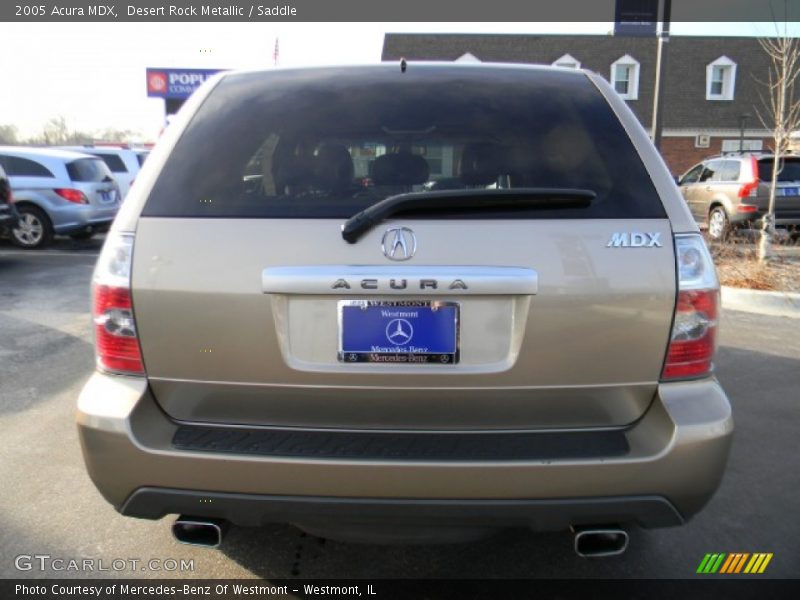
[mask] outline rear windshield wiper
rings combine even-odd
[[[466,211],[500,209],[573,209],[588,208],[596,196],[595,192],[589,190],[562,188],[517,188],[513,189],[490,189],[448,190],[424,192],[411,192],[388,197],[354,215],[342,225],[342,237],[349,243],[354,243],[366,232],[379,222],[395,214],[406,212]]]

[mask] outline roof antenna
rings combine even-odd
[[[401,73],[405,73],[407,68],[407,63],[405,59],[401,57],[400,64]]]

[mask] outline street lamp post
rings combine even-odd
[[[739,148],[739,152],[742,153],[743,151],[744,134],[745,122],[749,119],[751,115],[747,113],[740,115],[739,119],[740,131]]]
[[[664,44],[669,41],[670,29],[671,7],[671,0],[661,0],[661,31],[657,38],[657,53],[655,75],[653,108],[651,134],[654,144],[658,150],[661,150],[661,143],[663,123],[663,118],[661,114],[661,107],[663,96],[662,76],[665,69],[667,57],[667,48]]]

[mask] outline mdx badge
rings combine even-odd
[[[606,247],[643,247],[647,248],[658,247],[663,247],[660,238],[661,232],[614,232]]]
[[[388,259],[396,261],[403,261],[408,260],[414,256],[417,248],[417,242],[415,234],[411,229],[404,227],[394,227],[386,230],[382,239],[382,250],[384,254]]]

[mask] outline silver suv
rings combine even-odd
[[[124,515],[154,519],[178,512],[173,531],[180,541],[217,545],[228,522],[253,526],[278,520],[333,538],[407,541],[464,539],[506,527],[576,530],[576,549],[583,554],[611,554],[625,550],[627,524],[655,527],[683,524],[709,500],[723,475],[733,428],[730,404],[713,374],[720,291],[709,253],[664,164],[630,110],[603,78],[588,72],[528,66],[414,64],[233,73],[220,75],[192,97],[146,162],[105,243],[93,281],[97,368],[78,400],[78,423],[87,469],[100,492]]]
[[[76,239],[88,239],[97,232],[108,230],[119,208],[121,199],[118,185],[102,160],[90,155],[48,148],[0,146],[0,164],[8,174],[19,218],[17,225],[11,231],[13,243],[29,250],[47,246],[56,234],[70,236]]]
[[[709,158],[688,170],[678,181],[681,192],[697,222],[702,225],[707,225],[709,237],[715,240],[724,240],[735,229],[745,229],[760,228],[764,216],[768,210],[774,155],[761,153],[718,156]],[[776,189],[775,226],[795,235],[800,233],[800,156],[788,155],[779,160]]]
[[[132,149],[115,146],[90,145],[82,146],[64,146],[62,149],[88,154],[102,159],[106,164],[120,188],[121,198],[125,198],[141,167],[142,162],[141,155]]]

